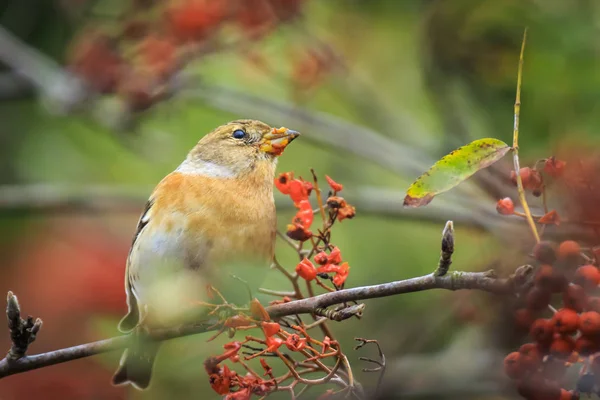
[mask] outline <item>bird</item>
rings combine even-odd
[[[229,288],[229,295],[245,291],[232,289],[233,283],[227,280],[227,271],[235,266],[250,279],[262,274],[253,266],[260,266],[265,273],[273,259],[276,234],[276,218],[273,190],[277,160],[289,143],[299,136],[299,132],[285,128],[274,128],[261,121],[242,119],[226,123],[201,138],[178,167],[160,181],[151,194],[139,219],[126,263],[125,286],[128,311],[117,326],[122,333],[132,333],[135,339],[123,353],[119,366],[112,379],[114,385],[130,384],[141,391],[150,385],[154,361],[161,343],[150,340],[148,334],[151,329],[169,327],[184,320],[193,301],[206,299],[208,286],[221,290]]]

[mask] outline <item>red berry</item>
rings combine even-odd
[[[571,240],[563,241],[559,246],[558,253],[558,258],[563,260],[574,256],[578,256],[581,251],[580,245],[576,242]]]
[[[521,354],[518,352],[513,352],[504,358],[504,370],[507,376],[512,379],[517,379],[521,378],[523,373],[523,369],[520,360]]]
[[[552,343],[550,347],[550,353],[556,357],[565,358],[565,359],[569,357],[573,351],[575,347],[575,342],[571,337],[565,336],[560,336],[555,338]]]
[[[600,313],[593,311],[589,311],[581,314],[579,320],[579,328],[582,334],[586,336],[594,336],[600,334]]]
[[[545,161],[544,168],[544,172],[553,177],[556,178],[560,177],[564,172],[566,166],[566,162],[561,160],[557,160],[553,155]]]
[[[317,271],[313,264],[305,257],[296,267],[296,271],[299,276],[307,281],[310,281],[316,278]]]
[[[576,312],[568,308],[564,308],[557,311],[552,319],[554,326],[555,331],[559,333],[566,334],[573,333],[578,329],[579,323],[579,316]]]
[[[520,174],[522,182],[524,189],[535,190],[539,190],[543,183],[541,175],[538,170],[534,170],[528,167],[520,168]],[[516,183],[516,175],[513,170],[511,173],[511,179],[515,185]]]
[[[579,285],[569,284],[563,294],[563,303],[565,308],[569,308],[577,312],[581,312],[586,309],[588,305],[587,296],[583,288]]]
[[[600,271],[593,265],[590,264],[579,267],[575,273],[574,283],[579,284],[585,288],[594,288],[600,284]]]
[[[554,332],[554,326],[551,320],[547,319],[537,319],[532,325],[530,329],[530,336],[538,343],[542,345],[547,345],[552,341]]]
[[[535,259],[543,263],[548,264],[552,264],[556,261],[556,256],[555,247],[553,243],[548,241],[541,241],[534,246],[533,253]]]
[[[497,201],[496,208],[497,212],[503,215],[512,215],[514,212],[514,204],[512,200],[508,197],[501,199]]]
[[[536,311],[542,310],[546,308],[550,302],[551,298],[551,294],[549,290],[543,289],[539,287],[533,287],[529,292],[526,297],[526,302],[527,308],[531,310]]]
[[[322,251],[323,252],[320,252],[314,256],[314,260],[317,264],[322,265],[324,265],[328,263],[328,256],[326,252]]]

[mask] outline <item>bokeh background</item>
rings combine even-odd
[[[403,209],[402,202],[408,184],[442,155],[475,138],[496,137],[510,143],[518,56],[524,26],[530,27],[525,59],[520,143],[522,159],[530,164],[571,144],[595,146],[598,140],[600,92],[600,2],[585,0],[499,0],[495,1],[315,0],[0,0],[0,292],[15,291],[25,312],[42,318],[45,325],[30,352],[47,351],[116,335],[116,323],[125,311],[123,277],[126,256],[139,213],[154,184],[177,166],[200,137],[220,124],[236,118],[254,118],[301,131],[304,136],[287,149],[277,168],[308,177],[312,168],[343,183],[347,199],[357,207],[357,218],[338,224],[333,239],[352,268],[346,285],[357,286],[407,278],[432,272],[438,260],[441,232],[446,220],[455,220],[457,246],[452,269],[481,270],[496,267],[503,274],[526,262],[531,240],[521,220],[496,215],[495,200],[516,194],[508,182],[509,162],[477,174],[474,179],[438,198],[422,210]],[[377,374],[362,373],[358,356],[374,355],[374,349],[351,350],[356,336],[378,339],[389,361],[382,388],[389,397],[412,399],[508,399],[517,396],[502,372],[502,359],[518,342],[502,307],[505,299],[479,293],[434,291],[368,301],[364,318],[331,324],[366,389],[374,387]],[[170,341],[159,357],[152,389],[143,393],[110,386],[109,380],[120,354],[112,353],[13,376],[0,380],[0,399],[218,399],[210,389],[201,361],[219,351],[220,341],[207,345],[203,335]],[[290,203],[278,196],[279,224],[283,228],[294,213]],[[279,242],[277,257],[291,270],[295,265],[295,255]],[[264,286],[286,290],[286,283],[273,271]],[[8,334],[0,336],[0,347],[9,348]],[[315,388],[304,396],[315,399],[323,390]]]

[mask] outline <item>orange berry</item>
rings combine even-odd
[[[504,370],[507,376],[512,379],[518,379],[522,377],[523,371],[522,366],[520,362],[521,354],[518,352],[513,352],[505,357],[504,362]]]
[[[592,336],[600,334],[600,313],[593,311],[589,311],[581,314],[579,320],[579,329],[583,335],[588,336]]]
[[[526,302],[527,308],[534,311],[538,311],[543,309],[547,307],[551,299],[551,295],[550,291],[537,287],[533,287],[529,292],[526,297]]]
[[[587,308],[588,304],[587,300],[587,296],[583,288],[579,285],[569,284],[566,289],[563,293],[563,304],[565,308],[569,308],[577,312],[581,312]]]
[[[576,241],[568,240],[563,242],[559,245],[558,254],[557,254],[559,259],[566,259],[574,256],[578,256],[581,251],[580,245]]]
[[[574,283],[580,284],[583,288],[594,288],[600,284],[600,271],[594,265],[588,264],[580,267],[576,270],[574,279]]]
[[[568,358],[571,354],[575,348],[575,344],[574,340],[570,337],[566,336],[560,336],[555,338],[552,343],[550,347],[550,353],[557,357],[564,358]]]
[[[551,264],[555,262],[556,258],[555,246],[552,242],[546,241],[541,241],[534,246],[533,252],[534,258],[539,261],[546,264]]]
[[[568,308],[564,308],[557,311],[552,319],[554,326],[555,331],[559,333],[566,334],[575,332],[578,328],[579,324],[579,316],[576,312]]]
[[[498,201],[496,205],[496,209],[499,214],[506,215],[512,215],[514,212],[514,204],[512,200],[508,197],[499,200]]]

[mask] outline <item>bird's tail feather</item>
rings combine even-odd
[[[160,346],[160,342],[149,339],[142,334],[135,334],[136,337],[132,340],[132,344],[124,351],[120,361],[119,367],[112,378],[113,385],[119,385],[130,384],[139,389],[145,389],[149,386],[151,378],[154,361]]]

